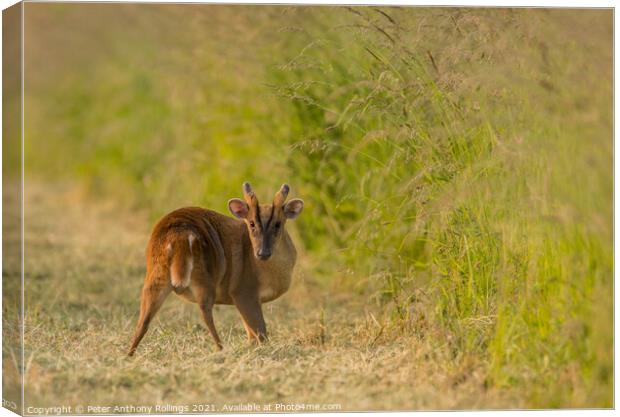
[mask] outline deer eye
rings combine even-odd
[[[255,225],[254,221],[250,221],[249,224],[250,222],[250,227],[253,228],[255,227]]]
[[[280,228],[281,224],[282,223],[278,222],[275,224],[275,228],[278,229]]]

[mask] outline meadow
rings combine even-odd
[[[221,412],[227,403],[320,404],[320,411],[367,410],[613,407],[613,222],[612,51],[613,15],[612,10],[164,5],[27,3],[25,7],[25,243],[26,247],[25,406],[146,404],[211,405]],[[241,182],[250,181],[261,199],[270,198],[283,181],[291,185],[291,196],[305,199],[304,213],[290,227],[300,255],[291,291],[265,307],[270,343],[257,347],[248,346],[236,310],[221,305],[214,315],[226,347],[221,353],[212,344],[196,307],[170,297],[133,359],[125,356],[139,307],[139,294],[145,269],[144,250],[150,229],[158,218],[179,206],[198,205],[225,213],[227,199],[241,196]],[[4,348],[4,373],[16,376],[15,362]],[[5,261],[3,275],[18,277],[18,265]],[[14,317],[14,302],[4,300],[4,317]],[[4,239],[20,238],[16,230]]]

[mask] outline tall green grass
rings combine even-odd
[[[261,195],[270,195],[283,180],[306,201],[306,211],[295,226],[312,277],[337,291],[348,292],[381,306],[392,329],[434,339],[456,358],[473,355],[488,365],[488,388],[520,388],[533,407],[612,406],[612,250],[611,11],[599,10],[296,7],[28,5],[27,41],[32,46],[27,61],[27,169],[34,178],[77,180],[96,193],[149,209],[154,219],[180,204],[200,204],[224,211],[225,200],[238,194],[242,180],[252,180]]]

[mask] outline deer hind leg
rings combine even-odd
[[[256,335],[256,333],[243,317],[242,315],[242,322],[244,326],[248,339],[251,343],[256,341],[257,340]]]
[[[223,346],[216,329],[212,313],[213,309],[214,302],[212,297],[207,297],[199,304],[203,318],[208,328],[210,333],[216,344],[219,350],[223,350]]]
[[[150,323],[153,318],[162,305],[168,295],[172,290],[166,279],[158,280],[149,280],[147,276],[147,279],[142,290],[141,301],[140,314],[128,356],[133,356],[137,347],[147,331]]]
[[[205,258],[201,248],[197,245],[194,252],[193,270],[191,272],[189,291],[190,292],[192,301],[198,303],[205,323],[219,350],[224,349],[216,328],[213,317],[213,307],[215,303],[215,283],[205,264]]]
[[[203,275],[198,278],[194,281],[194,277],[191,279],[195,282],[201,282],[201,284],[197,285],[196,284],[191,287],[191,291],[194,299],[199,305],[204,321],[219,350],[223,350],[223,346],[216,329],[212,313],[215,300],[215,290],[211,285],[205,284],[205,279],[206,275]],[[199,272],[198,270],[194,272]]]
[[[232,297],[233,301],[239,312],[242,318],[245,329],[249,339],[259,343],[267,341],[267,333],[261,305],[257,297],[255,297],[248,295],[237,295]]]

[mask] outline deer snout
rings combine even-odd
[[[258,258],[261,260],[266,260],[270,258],[272,254],[270,250],[265,249],[261,248],[256,253],[257,258]]]

